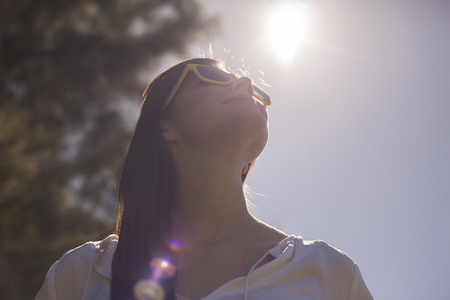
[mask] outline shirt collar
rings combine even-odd
[[[112,264],[112,260],[115,250],[117,246],[118,236],[113,233],[103,240],[95,243],[95,255],[97,256],[95,260],[94,267],[97,272],[108,279],[112,279],[112,270],[111,268]]]

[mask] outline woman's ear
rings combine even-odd
[[[159,121],[159,123],[163,137],[166,142],[174,142],[177,140],[176,138],[173,121],[172,119],[165,119],[167,120],[163,120]]]
[[[241,175],[246,175],[248,173],[250,165],[250,163],[248,164],[246,164],[243,168],[241,172]]]
[[[244,182],[248,174],[254,163],[254,161],[253,161],[249,163],[244,166],[241,171],[241,175],[242,183]]]

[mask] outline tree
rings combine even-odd
[[[21,299],[32,298],[42,283],[47,269],[63,252],[88,239],[100,238],[111,232],[112,218],[103,217],[113,215],[115,204],[113,189],[113,174],[125,152],[131,136],[122,108],[128,103],[139,106],[140,96],[146,85],[140,78],[141,73],[157,65],[158,60],[164,53],[184,54],[188,45],[210,34],[208,28],[215,28],[215,19],[205,19],[196,0],[151,1],[147,0],[57,0],[26,0],[22,1],[1,1],[0,14],[0,237],[0,299]]]

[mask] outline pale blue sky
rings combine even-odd
[[[450,12],[450,1],[406,0],[375,1],[325,0],[305,1],[313,17],[310,23],[309,39],[302,44],[291,61],[282,64],[267,39],[267,25],[270,15],[281,1],[231,0],[226,1],[206,0],[207,12],[218,14],[221,19],[222,33],[194,50],[191,55],[206,54],[210,41],[214,57],[223,59],[233,68],[244,67],[259,84],[259,77],[271,86],[264,89],[272,96],[273,104],[270,108],[270,140],[248,181],[252,191],[253,211],[255,215],[290,234],[300,235],[307,239],[322,239],[348,253],[358,264],[375,299],[391,300],[450,299]]]
[[[214,57],[222,59],[235,71],[242,69],[271,95],[269,143],[248,180],[251,189],[252,211],[258,217],[290,234],[300,235],[306,239],[321,239],[346,252],[358,263],[364,278],[375,299],[392,300],[450,300],[450,0],[339,0],[292,1],[304,4],[311,14],[307,38],[290,61],[281,62],[268,39],[268,22],[282,0],[201,0],[207,12],[220,16],[222,33],[192,48],[191,56],[208,55],[211,47]],[[169,56],[160,69],[168,67],[178,60]]]

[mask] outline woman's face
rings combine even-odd
[[[255,159],[264,149],[268,136],[268,116],[266,108],[259,102],[252,99],[253,92],[251,80],[246,77],[242,77],[225,86],[203,82],[192,72],[190,72],[174,99],[173,108],[173,121],[177,136],[177,140],[187,146],[196,147],[203,151],[225,151],[248,152],[248,161]]]

